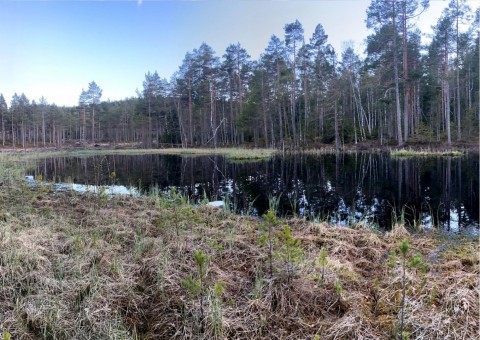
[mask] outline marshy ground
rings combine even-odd
[[[0,332],[7,332],[15,339],[161,339],[180,338],[203,339],[381,339],[398,338],[402,299],[402,281],[405,282],[405,335],[411,338],[436,339],[474,339],[479,333],[479,250],[477,237],[444,236],[431,232],[408,233],[399,223],[388,233],[373,232],[364,226],[337,227],[295,219],[279,219],[272,215],[266,219],[234,215],[224,210],[203,205],[193,207],[180,196],[163,197],[156,195],[138,198],[50,192],[48,187],[30,188],[15,176],[15,167],[4,168],[0,196]],[[410,244],[404,260],[399,248],[404,239]]]

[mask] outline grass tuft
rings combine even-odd
[[[456,150],[439,150],[423,149],[419,150],[407,149],[394,149],[390,151],[390,155],[394,157],[440,157],[438,156],[445,157],[457,157],[462,156],[466,153],[464,151]]]

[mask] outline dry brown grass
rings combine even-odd
[[[393,337],[397,329],[401,286],[399,262],[388,267],[389,254],[405,237],[409,240],[412,254],[420,253],[430,266],[425,275],[408,269],[406,328],[413,338],[436,339],[440,338],[473,339],[479,331],[478,246],[475,240],[459,239],[444,249],[440,245],[447,241],[431,235],[411,235],[399,226],[387,234],[378,234],[362,228],[350,229],[310,223],[299,220],[286,221],[301,244],[304,256],[291,281],[286,279],[281,261],[275,258],[273,278],[268,274],[266,249],[258,244],[260,219],[227,214],[221,210],[207,207],[171,206],[159,199],[119,197],[106,201],[90,196],[43,194],[19,188],[2,188],[0,192],[0,331],[9,331],[14,339],[168,339],[172,338],[203,339],[312,339],[317,335],[322,339],[384,339]],[[208,255],[209,261],[205,284],[205,319],[200,321],[200,301],[192,296],[181,283],[190,273],[195,274],[194,252],[199,250]],[[212,290],[217,281],[225,286],[221,300],[221,328],[215,327],[218,323]],[[319,282],[318,257],[323,246],[328,250],[325,282]]]

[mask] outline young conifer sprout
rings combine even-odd
[[[260,231],[261,231],[259,242],[262,245],[268,244],[268,252],[269,274],[270,278],[274,277],[273,276],[273,267],[274,241],[275,243],[274,234],[274,230],[280,222],[276,215],[280,197],[270,197],[269,202],[269,209],[266,214],[263,215],[264,221],[261,225]]]
[[[223,338],[223,313],[221,304],[222,302],[222,298],[224,287],[221,282],[216,282],[214,286],[212,291],[213,295],[212,304],[212,317],[214,332],[215,335],[220,338]]]
[[[407,239],[404,239],[398,249],[400,257],[402,273],[402,282],[401,305],[400,325],[399,336],[402,339],[409,339],[410,333],[404,330],[405,328],[406,295],[407,278],[406,273],[406,269],[409,268],[414,269],[416,273],[418,270],[423,277],[421,286],[425,286],[426,281],[424,274],[428,269],[428,265],[424,262],[420,254],[415,255],[408,260],[408,254],[410,249],[410,245]]]
[[[325,246],[322,246],[318,260],[318,263],[321,269],[321,283],[322,287],[324,287],[325,279],[325,270],[328,263],[328,254],[327,250]]]
[[[197,268],[196,279],[191,272],[186,279],[181,282],[183,287],[187,289],[187,290],[193,298],[197,297],[199,301],[200,309],[200,321],[201,331],[203,334],[204,330],[205,314],[204,310],[205,288],[205,283],[206,275],[207,271],[208,259],[207,255],[201,251],[196,251],[193,257]]]
[[[401,254],[402,268],[402,288],[401,311],[401,315],[400,334],[403,340],[405,338],[404,331],[404,322],[405,306],[406,284],[406,259],[407,253],[409,249],[409,245],[408,240],[404,239],[401,244],[399,248],[400,256]]]
[[[339,298],[341,297],[343,292],[343,288],[340,281],[338,277],[337,277],[335,281],[334,287],[335,289],[335,291]]]
[[[288,226],[284,226],[277,236],[280,242],[281,242],[281,246],[277,252],[280,258],[284,261],[285,265],[285,270],[287,274],[287,281],[290,282],[293,276],[295,269],[295,264],[301,260],[303,254],[301,246],[300,240],[296,239],[292,234],[291,228]]]

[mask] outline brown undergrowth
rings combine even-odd
[[[394,253],[404,238],[409,241],[411,255],[420,254],[426,265],[425,271],[407,267],[407,279],[405,329],[412,338],[435,339],[474,339],[479,329],[479,253],[476,239],[446,239],[430,234],[411,235],[399,225],[391,233],[381,234],[362,228],[342,228],[296,220],[280,220],[273,228],[273,274],[269,273],[269,248],[260,242],[262,220],[251,217],[241,217],[207,206],[193,207],[181,201],[155,197],[136,198],[118,197],[107,199],[95,196],[47,193],[23,188],[3,186],[0,191],[0,332],[9,332],[13,339],[163,339],[177,338],[204,339],[335,339],[385,339],[397,337],[401,296],[401,265]],[[300,255],[296,261],[280,254],[286,241],[276,237],[285,223],[290,227]],[[194,255],[201,251],[207,261],[200,290],[187,288],[186,281],[199,282]],[[320,262],[322,248],[326,250]]]

